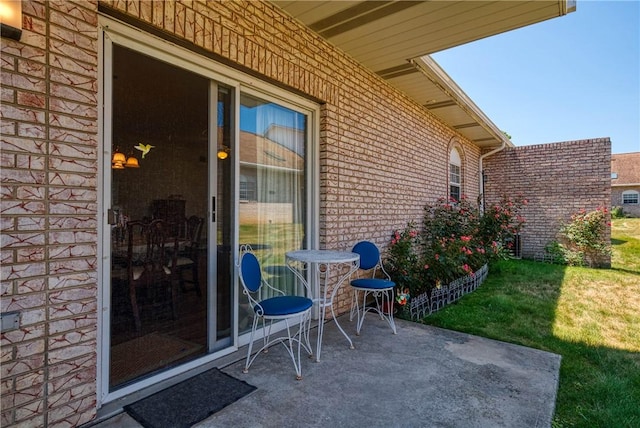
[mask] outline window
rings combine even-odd
[[[449,164],[449,196],[452,200],[459,201],[461,197],[461,191],[462,175],[461,164],[462,164],[460,155],[457,149],[453,148],[450,153]]]
[[[628,191],[624,191],[622,195],[622,203],[625,204],[638,204],[640,201],[639,202],[640,197],[640,193],[638,191],[630,190]]]
[[[239,186],[239,199],[242,201],[257,201],[256,190],[256,184],[255,177],[248,178],[244,175],[241,175]]]

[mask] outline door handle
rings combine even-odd
[[[111,209],[108,209],[107,216],[107,222],[109,225],[113,225],[117,224],[117,215],[115,211]]]
[[[216,198],[214,195],[212,198],[212,209],[211,207],[212,213],[212,222],[215,223],[216,219]]]

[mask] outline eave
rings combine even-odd
[[[428,55],[480,39],[564,15],[575,10],[576,0],[491,1],[336,1],[273,0],[274,3],[309,28],[405,93],[461,134],[482,148],[493,148],[503,144],[512,145],[503,133]]]

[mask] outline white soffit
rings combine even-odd
[[[272,0],[273,3],[399,89],[424,106],[450,126],[483,148],[500,145],[502,141],[512,145],[501,132],[428,55],[446,49],[567,14],[576,8],[576,0],[492,1],[338,1]]]

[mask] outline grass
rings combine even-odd
[[[594,269],[554,265],[522,260],[503,261],[492,266],[490,275],[481,288],[437,313],[425,318],[424,323],[527,346],[562,355],[559,386],[553,428],[576,427],[640,427],[640,219],[615,219],[612,225],[612,241],[613,253],[611,269]]]

